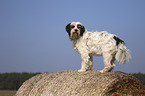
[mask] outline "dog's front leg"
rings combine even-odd
[[[92,56],[90,56],[87,54],[82,54],[81,57],[82,58],[81,69],[77,71],[80,72],[84,72],[90,70],[92,70],[93,62]]]

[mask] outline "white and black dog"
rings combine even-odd
[[[131,57],[131,56],[128,49],[126,47],[124,41],[123,41],[116,36],[117,35],[111,34],[105,31],[99,32],[90,32],[86,30],[82,23],[78,22],[71,22],[66,26],[66,30],[68,34],[71,41],[73,41],[73,46],[74,50],[75,50],[80,54],[82,59],[81,68],[81,69],[77,71],[82,72],[84,72],[90,70],[92,70],[93,62],[93,57],[91,56],[103,56],[105,66],[103,70],[99,71],[102,73],[111,71],[114,67],[115,65],[114,61],[117,60],[119,64],[124,64],[128,62]]]

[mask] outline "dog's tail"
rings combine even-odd
[[[124,64],[128,62],[129,60],[130,58],[131,60],[131,56],[129,50],[130,49],[127,49],[125,44],[121,39],[121,42],[118,42],[118,46],[116,47],[118,47],[117,52],[115,56],[116,59],[119,64]],[[117,38],[118,38],[118,37],[117,36]],[[119,38],[119,40],[120,40],[120,39]]]

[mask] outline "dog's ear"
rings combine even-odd
[[[66,30],[70,37],[71,25],[70,27],[71,23],[70,23],[66,26]]]
[[[85,31],[85,28],[82,24],[80,32],[80,36],[82,36]]]

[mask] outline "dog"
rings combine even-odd
[[[116,35],[106,32],[108,31],[104,31],[98,32],[99,31],[91,32],[87,31],[85,27],[84,27],[82,23],[78,22],[71,22],[66,26],[66,30],[69,36],[70,40],[71,41],[73,42],[73,46],[74,50],[75,50],[80,54],[82,59],[81,68],[78,72],[84,72],[90,70],[92,70],[93,62],[93,56],[103,56],[104,63],[105,65],[104,69],[100,70],[101,73],[110,72],[113,68],[114,70],[115,65],[114,60],[115,62],[115,58],[119,64],[124,64],[128,62],[131,57],[129,50],[127,49],[125,44],[123,40],[119,39]]]

